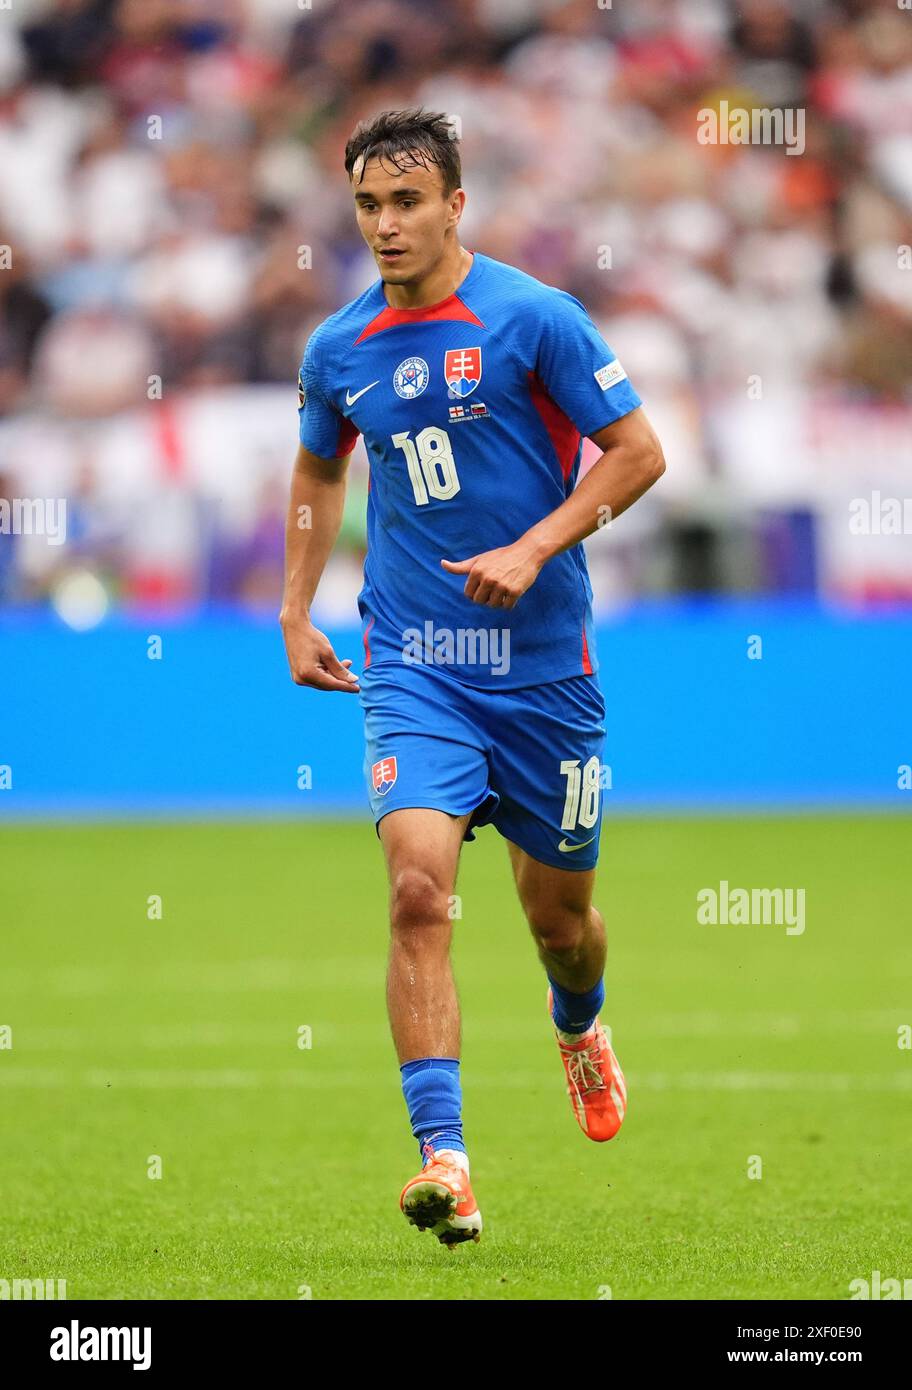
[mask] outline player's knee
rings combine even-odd
[[[531,908],[527,913],[530,928],[542,950],[551,955],[570,955],[579,950],[585,936],[587,920],[587,911],[544,905]]]
[[[410,866],[396,871],[391,883],[390,917],[393,930],[407,930],[430,925],[435,925],[447,920],[448,898],[442,887],[431,873],[417,866]]]

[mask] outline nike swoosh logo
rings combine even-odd
[[[569,844],[563,838],[558,847],[561,852],[570,852],[584,847],[593,841],[597,837],[593,836],[586,841],[576,844]]]
[[[346,391],[346,404],[349,406],[353,405],[357,400],[374,386],[379,383],[379,378],[354,394]]]

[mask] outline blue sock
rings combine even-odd
[[[557,983],[548,975],[553,993],[552,1017],[557,1028],[564,1032],[581,1033],[587,1031],[593,1024],[604,1002],[605,992],[603,979],[599,980],[589,991],[583,994],[571,992]]]
[[[413,1060],[401,1065],[402,1085],[414,1136],[418,1139],[420,1152],[423,1160],[427,1157],[424,1146],[429,1143],[437,1151],[445,1148],[466,1151],[463,1136],[461,1113],[460,1063],[458,1059],[429,1057]]]

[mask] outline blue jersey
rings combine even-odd
[[[359,597],[366,666],[427,664],[470,686],[510,690],[597,671],[589,576],[582,543],[551,558],[512,610],[476,604],[463,594],[467,576],[442,569],[441,558],[458,561],[513,542],[562,503],[575,487],[584,436],[590,436],[642,404],[622,368],[578,299],[476,251],[468,274],[453,295],[434,305],[407,310],[388,306],[381,280],[317,327],[307,344],[299,376],[300,441],[320,458],[344,457],[363,434],[370,466],[364,584]]]

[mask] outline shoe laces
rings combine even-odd
[[[597,1030],[591,1040],[584,1048],[565,1052],[568,1063],[568,1080],[581,1096],[593,1091],[606,1089],[606,1082],[601,1069],[601,1053]]]

